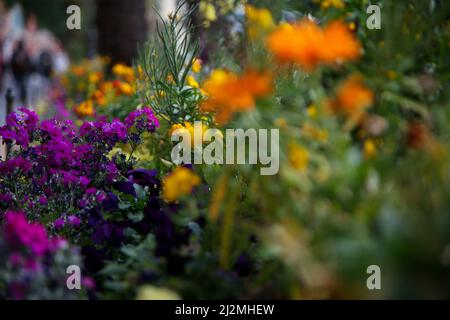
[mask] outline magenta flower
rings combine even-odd
[[[49,248],[49,242],[47,232],[44,226],[37,224],[29,224],[23,212],[14,212],[8,211],[5,215],[5,219],[6,223],[5,228],[5,239],[12,247],[19,248],[20,246],[24,246],[31,250],[32,253],[37,256],[41,256],[45,254]]]

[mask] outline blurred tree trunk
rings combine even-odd
[[[110,56],[113,62],[122,62],[130,64],[137,54],[137,43],[142,44],[146,39],[147,28],[146,17],[146,0],[96,0],[97,8],[98,48],[99,54]]]

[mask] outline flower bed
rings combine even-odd
[[[11,149],[8,159],[0,162],[0,297],[17,299],[36,298],[147,299],[170,298],[207,299],[286,298],[447,298],[450,292],[442,283],[449,279],[450,208],[449,132],[447,42],[443,3],[438,3],[439,8],[384,1],[382,30],[366,29],[366,1],[306,1],[298,5],[284,0],[270,8],[239,7],[240,1],[233,1],[237,11],[210,0],[201,2],[198,12],[177,13],[163,20],[153,40],[143,47],[134,67],[119,64],[110,66],[107,59],[95,59],[72,67],[60,80],[62,86],[55,100],[56,115],[51,108],[43,121],[28,108],[9,115],[0,135]],[[221,157],[229,162],[211,161],[174,161],[175,133],[185,137],[193,159],[227,135],[227,130],[276,130],[279,138],[268,150],[278,152],[278,172],[262,176],[261,171],[267,163],[246,161],[251,155],[251,137],[229,156],[227,147]],[[82,274],[82,291],[67,290],[65,267],[78,264]],[[380,266],[383,291],[367,289],[368,266]],[[195,31],[189,20],[196,13],[208,26]],[[206,40],[201,49],[196,36]]]

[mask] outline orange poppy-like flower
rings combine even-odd
[[[280,63],[296,63],[303,67],[306,71],[311,71],[320,64],[324,64],[333,65],[358,58],[361,52],[361,47],[358,41],[342,21],[334,21],[322,29],[315,23],[307,19],[303,19],[295,24],[282,23],[270,34],[267,40],[267,46],[269,50]]]
[[[365,86],[362,82],[361,77],[354,75],[348,78],[339,88],[334,102],[333,107],[335,111],[341,111],[351,117],[355,119],[359,119],[361,115],[363,115],[365,110],[370,107],[373,103],[374,99],[374,95],[372,91]]]
[[[249,110],[254,108],[256,99],[264,96],[271,92],[272,88],[272,77],[270,73],[261,73],[251,70],[246,72],[240,76],[230,72],[220,69],[216,69],[205,82],[202,87],[207,97],[200,109],[205,112],[215,112],[216,116],[216,121],[220,124],[224,124],[229,121],[235,112]]]

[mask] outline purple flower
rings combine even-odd
[[[78,207],[81,208],[85,208],[88,204],[88,202],[84,199],[80,199],[78,202]]]
[[[111,182],[115,180],[119,173],[117,167],[113,161],[109,162],[106,165],[107,178],[108,182]]]
[[[9,262],[13,267],[17,267],[21,265],[23,259],[21,255],[17,253],[12,253],[9,258]]]
[[[81,223],[81,221],[79,217],[72,215],[68,217],[68,221],[70,225],[76,227],[80,225]]]
[[[84,122],[80,128],[79,131],[81,135],[85,136],[91,133],[95,127],[94,128],[93,122]]]
[[[87,187],[85,186],[89,185],[90,181],[90,179],[84,176],[81,176],[79,179],[79,183],[84,187]]]
[[[124,122],[128,129],[134,127],[140,132],[148,131],[149,132],[154,132],[159,126],[159,122],[154,113],[149,107],[144,107],[144,108],[131,112],[127,117]]]
[[[13,197],[12,194],[0,194],[0,202],[8,203],[13,201]]]
[[[40,196],[39,199],[39,203],[42,205],[47,205],[48,203],[48,201],[46,197],[44,196]]]
[[[116,119],[114,119],[110,124],[108,123],[104,123],[103,128],[103,133],[110,136],[116,136],[120,140],[125,140],[127,136],[127,127],[120,121]]]
[[[16,157],[4,162],[0,162],[0,172],[1,174],[5,174],[12,173],[15,169],[19,169],[20,170],[24,173],[28,173],[31,169],[32,165],[29,161],[24,158],[20,156]]]
[[[5,215],[5,239],[12,247],[17,249],[21,246],[24,246],[30,249],[33,254],[37,256],[41,256],[45,254],[49,248],[49,241],[45,227],[39,224],[29,224],[23,212],[16,212],[8,211]]]
[[[64,225],[65,223],[63,218],[59,218],[55,220],[54,223],[54,227],[57,229],[61,229]]]
[[[30,141],[39,119],[36,113],[32,111],[28,110],[24,108],[20,108],[17,112],[12,113],[8,115],[6,121],[6,125],[0,128],[0,134],[6,142],[11,142],[15,140],[17,144],[25,148],[26,148],[31,141]]]
[[[96,285],[96,283],[94,279],[90,277],[84,276],[81,281],[83,286],[84,287],[90,290],[95,289]]]
[[[95,188],[90,188],[86,190],[86,195],[88,196],[92,196],[96,194],[97,193],[97,189]]]
[[[96,198],[97,201],[101,203],[107,198],[105,193],[103,192],[102,192],[98,194]]]
[[[56,120],[46,120],[41,123],[40,128],[43,132],[45,132],[51,137],[56,138],[54,137],[59,137],[62,135],[62,131]]]

